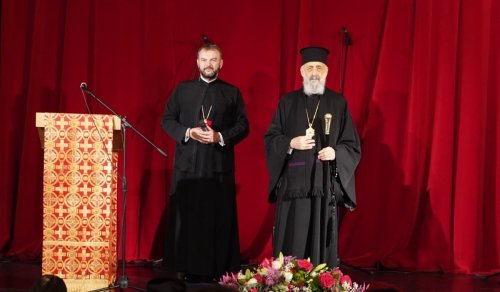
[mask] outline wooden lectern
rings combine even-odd
[[[70,114],[66,113],[36,113],[36,123],[44,151],[43,192],[43,239],[42,274],[54,274],[64,279],[69,291],[86,291],[106,287],[116,280],[117,245],[117,172],[118,150],[121,150],[121,121],[118,117],[111,115]]]

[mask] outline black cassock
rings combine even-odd
[[[234,146],[249,134],[249,126],[242,98],[239,89],[219,79],[209,83],[199,79],[180,83],[169,98],[162,119],[162,128],[177,142],[176,146],[169,207],[167,236],[164,260],[166,265],[174,271],[206,276],[218,276],[227,271],[235,271],[240,268],[238,228],[235,191],[234,162]],[[204,115],[212,123],[211,127],[222,134],[225,145],[215,144],[203,144],[191,139],[185,141],[186,130],[198,126]]]
[[[276,257],[280,252],[300,258],[310,258],[313,264],[327,263],[331,267],[338,266],[337,247],[337,205],[351,209],[356,208],[355,184],[354,173],[361,156],[360,140],[349,112],[345,98],[327,89],[323,95],[306,96],[301,89],[282,96],[272,121],[265,136],[266,160],[270,178],[269,187],[269,202],[277,202],[275,222],[273,232],[273,252]],[[297,136],[304,136],[308,127],[307,114],[311,121],[319,101],[317,116],[313,123],[316,145],[312,150],[293,150],[289,155],[289,147],[291,139]],[[328,145],[336,150],[336,160],[329,162],[322,162],[317,159],[317,152]],[[326,136],[324,130],[324,116],[327,112],[332,115],[330,134]]]

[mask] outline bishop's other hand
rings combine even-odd
[[[315,145],[315,140],[313,139],[309,136],[305,135],[306,136],[298,136],[292,139],[290,143],[290,147],[297,150],[307,150],[312,149]]]

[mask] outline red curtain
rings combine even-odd
[[[251,135],[237,147],[237,183],[242,259],[258,260],[271,254],[271,231],[275,207],[267,203],[267,177],[264,160],[263,137],[280,95],[301,85],[298,49],[313,44],[330,48],[328,86],[336,91],[340,89],[342,27],[346,27],[354,40],[347,57],[345,94],[362,140],[363,154],[357,173],[358,209],[343,216],[340,233],[340,257],[346,262],[361,266],[383,265],[387,267],[418,271],[491,272],[500,270],[500,170],[497,162],[500,142],[499,96],[500,2],[493,0],[411,0],[391,1],[387,0],[177,1],[150,0],[146,1],[68,1],[2,0],[0,10],[0,81],[2,141],[0,147],[0,256],[22,259],[40,258],[42,231],[42,151],[35,126],[35,112],[86,112],[79,86],[84,80],[92,91],[145,135],[171,155],[166,159],[131,130],[127,131],[127,260],[161,258],[174,145],[159,125],[165,102],[177,82],[197,76],[195,57],[203,33],[223,48],[225,63],[220,77],[240,87],[245,100],[251,127]],[[109,113],[93,99],[91,105],[93,113]]]

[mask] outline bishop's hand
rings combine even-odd
[[[306,135],[307,136],[298,136],[292,139],[290,143],[290,147],[297,150],[307,150],[312,149],[315,145],[315,140]]]
[[[318,152],[318,159],[322,161],[330,161],[335,160],[336,155],[335,150],[331,147],[330,146],[322,149]]]

